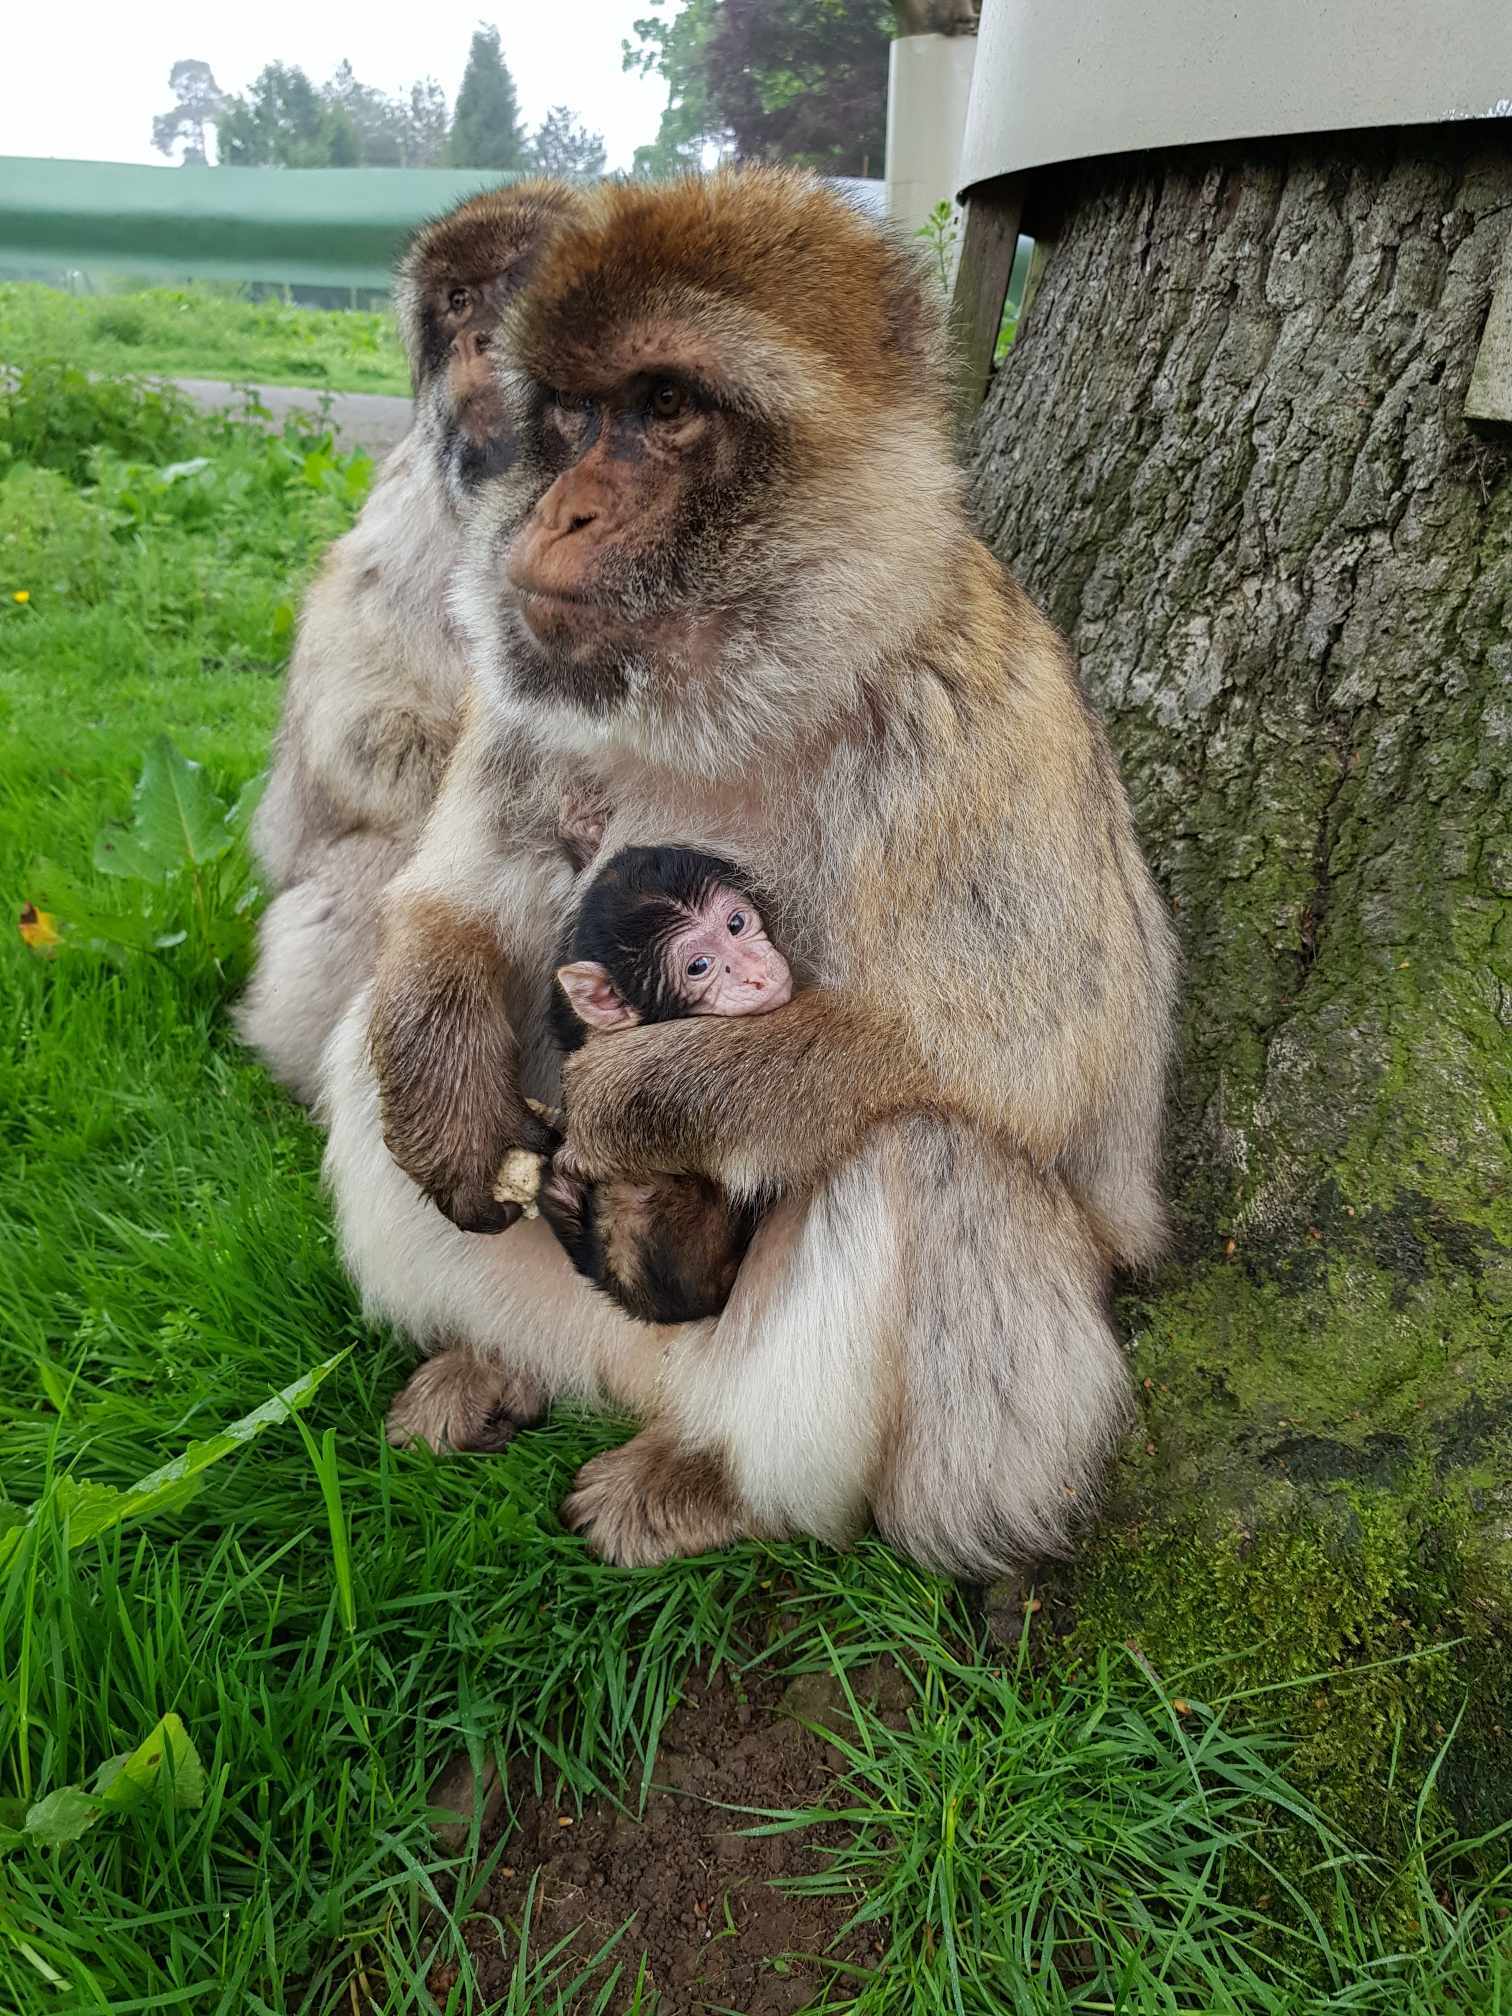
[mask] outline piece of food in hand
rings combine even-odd
[[[519,1204],[526,1219],[539,1216],[538,1196],[548,1160],[546,1156],[524,1149],[514,1149],[507,1154],[496,1178],[492,1194],[496,1202]]]

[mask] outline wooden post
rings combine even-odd
[[[1024,205],[1026,175],[1003,176],[976,188],[967,201],[961,254],[952,301],[951,319],[959,372],[957,414],[963,430],[968,426],[985,397],[1016,249]]]

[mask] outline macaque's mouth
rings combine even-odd
[[[773,988],[764,1004],[762,1012],[769,1012],[789,1004],[793,998],[794,990],[790,974],[782,980]]]

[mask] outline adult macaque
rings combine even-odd
[[[562,1389],[608,1397],[641,1413],[641,1433],[581,1471],[563,1516],[611,1560],[640,1564],[758,1534],[808,1531],[843,1544],[867,1519],[918,1560],[978,1576],[1065,1548],[1126,1416],[1128,1379],[1106,1311],[1111,1263],[1148,1261],[1164,1236],[1156,1160],[1175,969],[1169,922],[1138,850],[1117,769],[1060,638],[971,535],[960,499],[934,293],[905,250],[815,182],[793,173],[735,172],[673,184],[606,187],[551,240],[508,323],[521,433],[517,467],[486,484],[461,583],[481,691],[416,856],[389,892],[377,980],[332,1044],[331,1174],[348,1258],[369,1302],[438,1350],[394,1405],[391,1433],[479,1447]],[[746,863],[799,989],[780,1013],[649,1024],[586,1045],[566,1064],[562,1101],[541,1071],[540,980],[572,893],[556,830],[561,791],[573,777],[597,777],[610,808],[603,849],[677,841]],[[507,1150],[541,1146],[529,1098],[566,1105],[568,1154],[587,1181],[696,1174],[765,1209],[722,1316],[669,1333],[630,1323],[571,1272],[539,1220],[487,1239],[457,1229],[511,1224],[490,1188]]]
[[[379,893],[412,849],[459,731],[461,702],[469,677],[465,648],[445,599],[460,548],[460,511],[482,478],[507,466],[513,452],[510,426],[489,355],[504,305],[520,285],[543,236],[574,200],[559,184],[531,182],[473,197],[415,235],[397,268],[396,305],[415,386],[412,429],[388,459],[353,530],[333,547],[304,607],[267,789],[253,825],[253,847],[276,895],[262,921],[256,970],[237,1017],[241,1033],[280,1081],[307,1103],[315,1099],[321,1049],[345,1006],[373,969]]]
[[[586,889],[574,924],[569,961],[556,970],[553,1024],[564,1052],[578,1049],[589,1031],[601,1034],[694,1016],[740,1016],[783,1007],[792,997],[791,969],[767,934],[746,876],[732,863],[689,848],[626,848],[602,865]],[[539,1188],[538,1208],[578,1271],[640,1321],[667,1325],[718,1315],[727,1301],[760,1216],[752,1203],[732,1205],[717,1185],[698,1175],[662,1175],[626,1182],[585,1183],[560,1156]]]

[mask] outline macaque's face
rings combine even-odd
[[[746,898],[734,891],[718,887],[685,930],[671,938],[665,946],[667,987],[682,997],[690,1015],[735,1016],[763,1012],[785,1005],[792,997],[791,974],[787,962],[768,937],[759,914]]]
[[[697,909],[683,912],[686,920],[658,939],[656,950],[659,967],[659,999],[655,1005],[633,1001],[604,964],[587,959],[561,967],[555,975],[577,1017],[590,1029],[605,1030],[634,1026],[646,1020],[698,1015],[729,1017],[768,1012],[790,1002],[794,988],[788,962],[768,937],[760,915],[747,897],[722,885],[714,885]]]
[[[448,436],[457,478],[466,492],[484,478],[508,468],[514,456],[514,443],[501,390],[489,360],[504,303],[511,289],[508,272],[482,281],[443,276],[432,292],[430,303],[435,341],[446,345],[442,364],[449,421]]]

